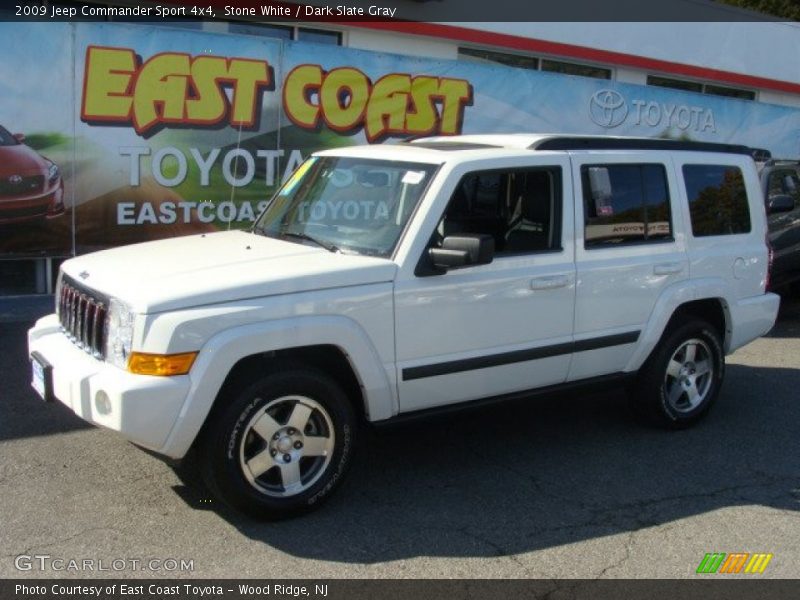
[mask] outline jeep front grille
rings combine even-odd
[[[108,307],[107,302],[91,292],[64,277],[62,283],[58,300],[58,311],[60,323],[66,335],[78,346],[98,359],[104,358],[104,351],[106,331],[106,318]]]

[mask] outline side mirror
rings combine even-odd
[[[464,234],[460,235],[444,237],[441,248],[430,248],[428,252],[434,266],[438,269],[444,270],[475,265],[488,264],[492,262],[495,248],[493,236],[486,234]]]
[[[16,133],[12,136],[20,143],[24,143],[26,136],[22,133]]]
[[[795,202],[792,196],[784,194],[776,194],[769,197],[767,201],[767,210],[768,214],[772,214],[792,211],[795,206]]]

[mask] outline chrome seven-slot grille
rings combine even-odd
[[[58,300],[59,317],[62,328],[67,336],[80,347],[97,358],[103,358],[106,330],[106,318],[108,307],[105,301],[64,277],[62,283]]]

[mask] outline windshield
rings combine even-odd
[[[18,141],[4,128],[0,125],[0,146],[8,146],[17,145]]]
[[[391,255],[407,222],[414,210],[436,169],[436,165],[418,163],[343,157],[312,157],[300,166],[274,197],[253,228],[255,232],[274,237],[311,242],[333,251],[351,252],[384,257]]]

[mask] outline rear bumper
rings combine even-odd
[[[729,346],[725,349],[729,353],[746,344],[768,333],[774,325],[777,318],[780,302],[780,297],[772,292],[740,300],[729,305],[730,319],[732,330]]]
[[[53,395],[85,421],[118,432],[131,441],[157,452],[163,447],[177,419],[190,387],[189,376],[165,377],[134,375],[93,357],[72,343],[61,330],[56,315],[49,315],[39,320],[28,334],[29,353],[36,351],[52,365],[53,381]]]

